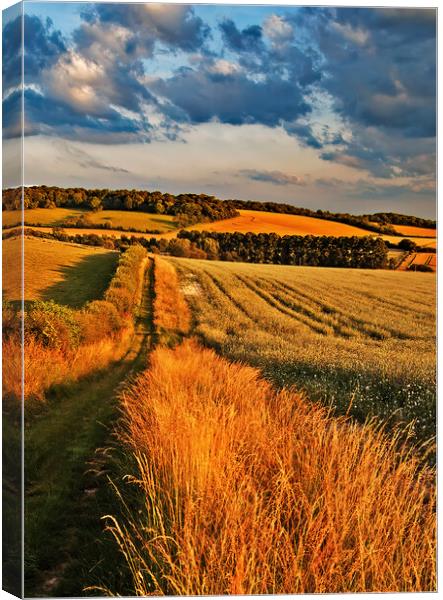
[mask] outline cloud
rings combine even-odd
[[[73,161],[80,167],[86,169],[97,169],[107,171],[114,173],[120,173],[124,174],[131,173],[126,169],[109,165],[94,158],[87,152],[66,142],[65,140],[58,140],[56,144],[58,151],[64,154],[69,161]]]
[[[426,195],[435,196],[435,181],[425,178],[419,178],[413,184],[397,183],[393,181],[388,183],[381,182],[373,179],[359,179],[356,181],[348,181],[338,178],[331,177],[329,178],[318,178],[313,180],[313,184],[326,189],[337,190],[343,195],[351,198],[362,199],[390,199],[401,198],[407,195]]]
[[[389,178],[414,174],[413,163],[419,146],[427,145],[429,173],[435,172],[432,162],[436,123],[436,70],[435,59],[436,37],[435,10],[339,8],[312,9],[303,9],[287,19],[309,35],[320,54],[323,74],[319,87],[329,95],[333,112],[339,116],[352,135],[334,148],[323,149],[322,158],[358,169],[363,169],[376,176]]]
[[[23,20],[24,33],[26,42],[26,49],[24,61],[24,68],[27,83],[31,83],[38,79],[42,69],[52,66],[66,49],[64,42],[60,33],[54,29],[52,21],[48,18],[44,24],[37,16],[24,15]],[[4,92],[21,84],[22,36],[22,20],[20,16],[7,22],[3,29],[2,45],[3,51],[3,88]]]
[[[239,175],[246,177],[254,181],[269,183],[280,186],[296,185],[297,186],[306,186],[306,181],[302,178],[295,175],[291,175],[277,170],[273,171],[267,171],[251,169],[240,170]]]
[[[209,32],[209,28],[194,12],[192,6],[186,5],[137,4],[103,4],[90,5],[83,13],[83,17],[86,22],[76,34],[77,43],[93,42],[94,36],[90,35],[93,31],[90,26],[99,25],[103,28],[108,28],[112,31],[115,26],[124,28],[131,34],[125,43],[125,49],[129,55],[143,54],[145,56],[151,55],[154,45],[160,42],[170,47],[189,52],[198,50],[203,44]],[[89,25],[89,37],[87,33]]]
[[[288,43],[294,38],[294,31],[293,26],[282,17],[276,14],[272,14],[266,18],[263,24],[263,31],[266,36],[276,44]]]
[[[303,92],[300,87],[280,78],[268,76],[261,80],[254,80],[239,69],[231,69],[227,73],[220,72],[214,73],[214,67],[200,65],[198,69],[182,68],[169,78],[155,82],[153,88],[157,94],[167,99],[172,105],[182,110],[182,120],[196,124],[214,120],[234,125],[251,124],[258,123],[273,127],[281,124],[283,120],[290,121],[308,113],[310,109],[303,96]]]
[[[26,15],[26,133],[51,135],[76,140],[126,143],[185,138],[193,127],[213,122],[238,126],[253,124],[282,129],[303,146],[318,152],[322,159],[387,179],[403,177],[431,177],[435,172],[435,79],[435,10],[420,9],[280,8],[264,18],[250,6],[250,23],[245,27],[236,23],[234,10],[212,30],[190,5],[129,4],[85,4],[80,25],[65,39],[51,21]],[[20,57],[20,23],[17,19],[4,24],[4,116],[5,138],[18,135],[20,122],[20,98],[17,92]]]
[[[226,47],[235,52],[254,52],[252,53],[262,52],[264,48],[262,37],[262,28],[258,25],[252,25],[240,31],[232,19],[226,19],[219,25]]]
[[[34,135],[38,134],[49,135],[71,139],[86,139],[90,141],[99,141],[106,144],[119,143],[130,141],[140,141],[141,128],[137,121],[126,117],[111,106],[95,115],[85,113],[80,109],[74,109],[72,105],[62,100],[48,97],[31,89],[26,89],[24,95],[25,121],[25,135]]]

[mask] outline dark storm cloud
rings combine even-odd
[[[2,66],[3,88],[3,96],[10,88],[17,87],[21,82],[21,67],[22,55],[21,51],[22,29],[22,23],[21,16],[9,22],[3,27],[2,38]]]
[[[428,175],[435,172],[434,149],[436,126],[436,10],[397,9],[329,8],[319,9],[307,8],[287,17],[294,26],[309,33],[323,59],[321,88],[330,95],[334,111],[340,116],[352,134],[347,142],[337,140],[337,148],[326,148],[321,158],[365,170],[378,177],[415,176],[414,160],[419,154],[420,170],[426,165]]]
[[[24,15],[23,22],[24,29],[25,49],[24,67],[26,82],[30,83],[37,79],[43,69],[49,67],[56,62],[59,56],[67,50],[60,33],[54,29],[52,21],[48,18],[44,24],[37,16]],[[6,24],[3,30],[2,46],[3,52],[3,88],[4,92],[10,88],[19,85],[21,81],[22,37],[22,20],[20,16]]]

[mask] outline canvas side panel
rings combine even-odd
[[[13,217],[7,220],[8,228],[3,227],[2,255],[3,279],[2,283],[3,307],[2,371],[3,375],[3,480],[2,484],[3,504],[3,589],[16,596],[23,597],[23,471],[22,467],[23,449],[22,436],[23,428],[22,375],[23,371],[22,336],[23,329],[22,314],[23,283],[22,190],[22,41],[23,4],[19,3],[2,12],[2,38],[3,60],[2,76],[3,88],[2,106],[3,114],[2,147],[2,194],[3,210],[7,209]]]

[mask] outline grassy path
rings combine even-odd
[[[25,435],[26,461],[26,530],[25,548],[27,580],[25,584],[25,596],[83,596],[82,588],[100,579],[100,572],[114,572],[118,578],[117,557],[112,555],[113,545],[103,543],[101,516],[112,509],[113,496],[107,483],[108,455],[112,441],[112,426],[118,416],[117,393],[127,378],[144,367],[152,342],[151,303],[150,289],[151,269],[146,269],[134,334],[125,357],[105,370],[63,389],[49,399],[49,408],[29,423]]]

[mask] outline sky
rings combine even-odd
[[[436,15],[435,9],[353,8],[279,6],[24,2],[25,57],[24,62],[24,96],[25,118],[24,168],[25,185],[47,185],[147,189],[173,193],[206,193],[222,198],[283,202],[315,209],[360,213],[391,211],[435,218],[436,122]],[[20,129],[20,15],[12,9],[3,13],[3,148],[17,149]],[[15,178],[4,173],[3,185],[7,187]]]

